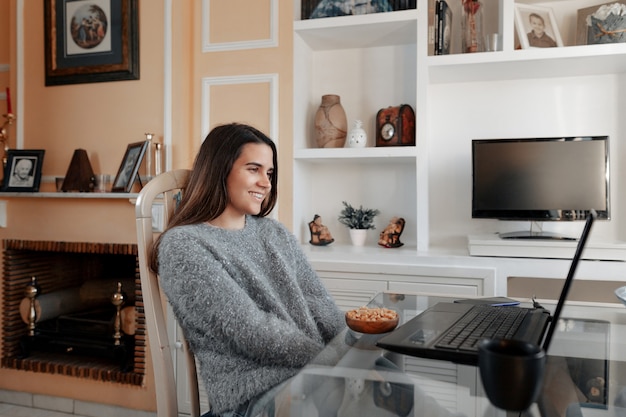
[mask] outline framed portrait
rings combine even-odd
[[[4,170],[4,175],[2,187],[2,191],[9,192],[38,192],[41,180],[42,172],[42,168],[45,150],[17,150],[9,149],[7,152],[7,163]]]
[[[114,192],[130,192],[135,181],[137,179],[138,171],[150,141],[144,141],[129,144],[127,148],[117,174],[113,183],[111,191]]]
[[[553,10],[547,7],[519,3],[515,3],[515,25],[517,33],[522,49],[537,48],[562,47],[563,43],[557,26],[555,16]]]
[[[139,79],[138,22],[137,0],[44,0],[45,30],[45,86]]]
[[[608,14],[602,13],[603,9],[621,9],[626,8],[626,0],[615,0],[611,2],[580,9],[577,12],[576,45],[585,45],[607,43],[617,43],[626,42],[626,17],[618,13]],[[603,21],[594,17],[596,13],[606,16]]]

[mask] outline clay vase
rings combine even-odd
[[[319,148],[335,148],[344,146],[347,133],[347,119],[345,111],[342,106],[338,95],[323,95],[321,103],[316,113],[315,118],[316,142]]]

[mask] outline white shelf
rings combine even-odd
[[[415,158],[417,153],[415,146],[406,146],[402,147],[377,147],[355,148],[335,148],[331,149],[325,148],[300,149],[294,151],[294,160],[301,161],[319,163],[336,163],[340,162],[377,163],[385,164],[390,163],[415,163]]]
[[[294,21],[294,30],[312,50],[348,49],[408,44],[414,44],[417,40],[417,11],[414,9],[401,11],[354,16],[345,16]]]
[[[483,53],[447,55],[427,57],[430,82],[434,84],[441,83],[507,80],[539,78],[564,77],[626,73],[626,43],[618,44],[575,46],[556,48],[487,52]]]

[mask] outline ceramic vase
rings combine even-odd
[[[345,111],[341,104],[339,96],[330,94],[322,96],[321,103],[315,115],[315,119],[316,141],[319,148],[328,148],[343,147],[347,136],[347,119]]]
[[[355,148],[361,148],[366,147],[367,141],[367,135],[362,126],[362,120],[356,120],[353,127],[348,134],[346,143],[346,147]]]
[[[483,52],[485,49],[484,45],[483,24],[483,3],[477,0],[462,0],[462,14],[461,18],[462,32],[462,52],[464,53]]]
[[[349,229],[350,237],[353,245],[356,246],[364,246],[366,240],[367,234],[367,229]]]

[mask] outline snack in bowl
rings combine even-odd
[[[355,331],[362,333],[376,334],[388,332],[392,330],[397,326],[399,319],[397,312],[383,307],[378,307],[370,308],[365,306],[348,311],[345,316],[346,322],[349,328]]]

